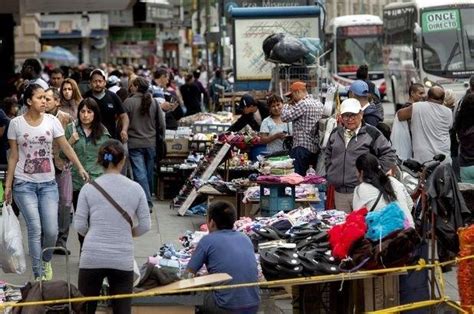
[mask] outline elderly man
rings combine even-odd
[[[402,121],[411,119],[411,124],[412,142],[414,159],[421,163],[432,160],[435,155],[443,153],[446,157],[445,162],[451,162],[450,151],[450,136],[449,131],[452,126],[453,120],[452,111],[443,105],[445,93],[442,87],[438,86],[434,86],[429,89],[427,96],[427,101],[418,102],[408,107],[401,109],[397,112],[398,119]]]
[[[359,183],[355,163],[356,159],[361,155],[368,153],[375,155],[378,159],[384,171],[388,171],[395,165],[396,159],[395,151],[391,147],[389,143],[379,130],[368,124],[363,124],[363,114],[360,103],[357,99],[350,98],[343,101],[341,105],[342,126],[338,126],[330,135],[325,152],[325,160],[328,183],[335,187],[335,208],[349,212],[352,210],[353,194],[354,189]]]
[[[304,176],[310,165],[315,165],[317,161],[317,155],[319,151],[319,144],[318,123],[322,116],[323,108],[322,103],[316,100],[308,94],[305,83],[298,81],[291,84],[289,92],[284,96],[291,97],[291,104],[285,104],[282,110],[281,119],[284,122],[292,122],[293,126],[293,145],[289,155],[294,159],[294,164],[295,172]]]

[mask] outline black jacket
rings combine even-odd
[[[231,132],[237,132],[244,128],[247,124],[248,125],[255,131],[260,131],[260,124],[255,120],[253,112],[249,114],[242,114],[240,118],[233,124],[229,127],[228,131]],[[257,106],[261,116],[262,121],[269,116],[269,110],[266,104],[263,103],[259,101],[257,101]]]

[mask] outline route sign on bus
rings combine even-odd
[[[460,28],[459,17],[459,11],[454,9],[452,10],[447,10],[423,12],[422,17],[422,26],[423,32],[433,32],[451,30]]]

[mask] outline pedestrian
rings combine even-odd
[[[204,108],[208,108],[209,106],[209,94],[201,81],[200,82],[201,72],[199,68],[193,71],[194,83],[198,88],[200,90],[202,102],[203,102],[203,106]]]
[[[318,123],[322,116],[323,108],[322,103],[318,101],[308,94],[305,82],[298,81],[291,84],[289,92],[284,96],[291,97],[291,103],[283,105],[281,120],[286,123],[292,122],[293,134],[293,144],[290,153],[290,157],[294,159],[294,164],[295,172],[303,176],[305,176],[310,165],[316,166],[318,155],[320,150],[319,143],[319,130]]]
[[[364,207],[371,211],[376,211],[381,209],[391,202],[398,202],[399,206],[403,210],[410,227],[414,227],[414,221],[411,213],[413,205],[413,201],[403,184],[393,177],[386,174],[382,169],[376,157],[369,153],[367,153],[359,156],[356,160],[357,177],[358,177],[360,184],[355,187],[353,199],[353,209],[359,209]]]
[[[456,117],[455,124],[455,129],[459,142],[459,161],[461,182],[474,183],[474,93],[470,93],[465,95],[460,106],[460,110]]]
[[[224,93],[229,91],[231,87],[225,76],[225,72],[221,69],[217,69],[214,74],[214,77],[211,83],[209,90],[210,96],[214,106],[216,109],[219,105],[219,99]]]
[[[195,114],[201,112],[201,92],[198,87],[195,83],[194,77],[191,73],[185,76],[185,83],[179,87],[180,92],[183,99],[184,105],[186,108],[186,114],[187,116]]]
[[[62,82],[60,90],[61,110],[64,112],[69,113],[75,120],[77,117],[78,104],[82,101],[82,97],[79,88],[77,84],[72,78],[67,78]]]
[[[364,154],[370,153],[377,157],[384,173],[388,172],[395,165],[396,159],[395,151],[391,147],[388,141],[377,128],[363,122],[363,114],[359,100],[352,98],[344,100],[341,104],[341,111],[342,125],[334,129],[329,138],[325,151],[326,176],[328,183],[335,187],[335,194],[334,196],[336,209],[348,212],[353,211],[353,193],[355,188],[359,183],[356,170],[356,161],[358,157]]]
[[[406,108],[407,107],[417,102],[424,101],[426,97],[425,88],[424,88],[423,84],[418,83],[414,83],[410,85],[409,90],[409,97],[408,101],[404,104],[402,108]],[[397,112],[400,108],[397,108]]]
[[[191,273],[196,274],[204,264],[209,274],[220,273],[228,273],[232,278],[229,284],[235,284],[254,283],[258,281],[258,271],[253,246],[249,238],[240,232],[233,230],[234,223],[237,215],[234,207],[229,203],[222,201],[216,201],[209,205],[207,216],[207,223],[209,234],[203,237],[199,242],[187,266],[187,270]],[[260,301],[259,290],[257,286],[234,289],[219,290],[206,293],[204,297],[204,303],[200,310],[204,313],[257,313]]]
[[[136,92],[133,93],[131,97],[127,98],[124,103],[124,108],[128,113],[130,121],[130,125],[128,130],[129,136],[128,142],[129,154],[133,175],[133,179],[144,189],[150,212],[153,208],[152,195],[153,187],[154,169],[156,154],[157,118],[159,107],[158,103],[154,100],[149,90],[149,84],[147,80],[141,77],[136,77],[131,84]]]
[[[54,156],[53,160],[55,168],[55,176],[58,187],[59,198],[58,211],[58,235],[56,243],[56,246],[66,249],[66,251],[57,249],[52,253],[56,254],[71,254],[66,245],[69,232],[70,218],[72,203],[72,184],[71,163],[66,159],[60,157],[60,148],[57,143],[53,143],[53,152]],[[64,131],[69,123],[73,122],[75,120],[69,114],[60,110],[60,96],[58,91],[53,87],[52,87],[45,91],[46,103],[46,113],[53,115],[59,120]]]
[[[126,143],[128,139],[128,131],[129,121],[128,116],[125,112],[123,105],[119,97],[114,93],[106,89],[107,76],[103,70],[99,69],[96,69],[91,72],[90,78],[91,90],[86,93],[84,97],[91,97],[98,103],[100,110],[101,122],[107,129],[112,138],[118,139],[122,141],[122,143]],[[118,117],[121,128],[119,131],[116,127],[117,123],[116,118]]]
[[[77,209],[74,220],[74,227],[84,238],[84,243],[79,263],[78,289],[85,296],[99,296],[104,278],[108,279],[110,295],[125,294],[132,294],[133,284],[134,250],[133,238],[141,236],[150,230],[151,224],[149,210],[145,194],[141,186],[121,174],[126,158],[123,145],[118,140],[110,140],[103,143],[99,150],[97,161],[104,170],[104,174],[94,180],[94,184],[86,184],[80,192]],[[114,314],[131,314],[131,299],[113,299],[112,308]],[[84,304],[83,311],[88,314],[96,313],[97,301],[91,301]]]
[[[379,89],[375,86],[375,85],[369,78],[369,70],[368,65],[364,64],[360,65],[356,72],[356,79],[364,81],[368,85],[369,97],[369,102],[373,103],[377,105],[381,103],[381,97]]]
[[[65,77],[64,78],[64,73],[62,69],[60,68],[55,68],[51,71],[50,80],[50,87],[54,88],[59,92],[63,81]]]
[[[366,82],[361,80],[356,80],[350,85],[349,90],[349,97],[357,99],[360,103],[362,108],[363,114],[363,119],[365,123],[377,127],[378,124],[383,121],[383,112],[373,103],[369,102],[369,88]]]
[[[100,110],[96,101],[92,98],[85,98],[80,103],[78,109],[78,116],[76,121],[67,125],[65,133],[66,138],[71,146],[73,148],[82,164],[88,173],[91,179],[95,179],[103,174],[103,169],[97,163],[97,155],[101,145],[110,139],[110,135],[105,127],[101,122]],[[74,209],[77,209],[79,193],[84,184],[81,178],[77,168],[72,168],[73,197],[72,198]],[[82,236],[78,236],[82,247],[83,240]]]
[[[438,86],[434,86],[429,89],[427,101],[418,102],[408,107],[401,109],[397,112],[398,119],[402,121],[411,119],[411,127],[413,154],[415,160],[421,163],[432,160],[435,155],[442,154],[446,156],[445,162],[451,163],[450,138],[449,130],[452,126],[453,120],[453,114],[450,109],[443,105],[445,93],[442,87]]]
[[[51,280],[53,275],[51,264],[52,251],[47,251],[41,260],[42,248],[51,247],[56,244],[58,229],[58,204],[59,198],[54,169],[52,145],[55,140],[68,159],[72,161],[83,181],[88,180],[89,176],[65,138],[63,129],[58,119],[52,115],[45,113],[45,91],[40,85],[32,84],[27,87],[24,94],[25,104],[28,108],[26,113],[13,119],[10,124],[8,132],[10,151],[5,189],[5,200],[7,204],[11,204],[13,196],[25,220],[28,232],[28,239],[29,253],[31,257],[34,278],[38,279],[42,274],[46,280]]]
[[[49,85],[41,78],[42,67],[40,61],[34,58],[30,58],[25,60],[22,66],[21,72],[21,76],[26,82],[24,83],[31,84],[36,84],[43,88],[43,90],[44,90],[48,89]],[[27,104],[22,104],[25,105]]]
[[[177,98],[171,96],[167,91],[167,86],[169,82],[169,74],[166,68],[159,67],[154,73],[154,76],[151,88],[153,96],[158,102],[163,113],[162,121],[166,128],[176,130],[178,127],[178,121],[184,114],[180,105]]]
[[[280,96],[276,95],[271,95],[267,100],[267,104],[270,110],[270,116],[263,120],[260,129],[260,133],[261,143],[266,145],[266,152],[271,153],[284,150],[284,139],[288,136],[292,136],[292,122],[284,123],[281,119],[281,113],[283,106],[283,100]]]

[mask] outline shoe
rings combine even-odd
[[[52,280],[53,276],[53,272],[51,262],[44,262],[43,260],[43,280],[50,281],[48,280]]]
[[[53,251],[53,254],[58,255],[65,255],[66,253],[65,251],[60,249],[57,249]],[[68,256],[72,254],[71,253],[68,249],[67,251],[66,249],[67,253]]]

